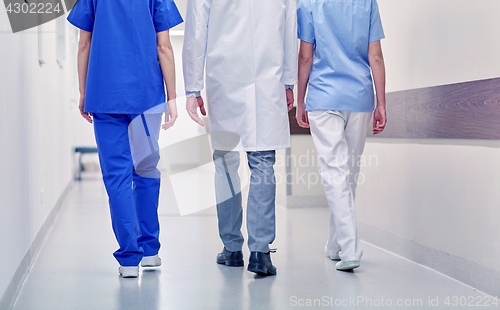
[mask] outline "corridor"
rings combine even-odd
[[[286,309],[305,308],[380,309],[390,305],[402,309],[430,309],[429,301],[439,299],[439,309],[446,308],[445,302],[449,296],[450,307],[454,297],[458,297],[458,309],[461,297],[484,305],[490,299],[487,295],[446,276],[364,242],[364,256],[360,267],[352,272],[335,271],[335,263],[325,257],[323,248],[328,226],[328,211],[326,207],[289,209],[277,205],[277,239],[273,245],[278,249],[272,258],[279,271],[276,276],[261,278],[243,268],[231,268],[215,264],[215,256],[223,248],[218,236],[215,207],[189,216],[181,216],[168,203],[168,193],[162,193],[160,210],[162,267],[155,269],[141,269],[139,279],[123,279],[118,274],[118,265],[111,254],[117,247],[111,228],[105,190],[101,180],[96,178],[75,183],[64,203],[63,208],[44,244],[18,296],[13,310],[83,309],[123,310],[130,309]],[[245,264],[249,255],[248,250],[244,247]]]

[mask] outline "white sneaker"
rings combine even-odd
[[[354,260],[352,261],[342,261],[336,264],[336,269],[342,271],[351,270],[360,266],[360,264],[359,260]]]
[[[139,266],[120,266],[119,268],[119,272],[122,277],[125,278],[137,278],[139,273]]]
[[[325,250],[326,256],[330,259],[334,261],[339,261],[342,259],[339,256],[339,252],[338,252],[334,254],[330,253],[325,245]]]
[[[157,267],[161,266],[161,260],[158,254],[157,255],[151,256],[147,256],[143,257],[141,264],[142,267]]]

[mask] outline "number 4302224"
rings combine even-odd
[[[59,13],[61,12],[60,3],[57,3],[55,6],[51,3],[29,3],[31,4],[25,3],[9,3],[7,7],[6,6],[6,10],[10,15],[11,13],[18,14],[48,14]]]
[[[488,296],[467,296],[469,297],[463,296],[449,296],[444,300],[444,305],[449,306],[457,307],[458,306],[465,307],[463,306],[472,307],[487,307],[494,306],[494,307],[498,306],[500,302],[497,298],[492,298]]]

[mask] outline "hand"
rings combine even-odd
[[[80,96],[79,107],[80,113],[84,119],[85,118],[91,125],[93,122],[92,117],[92,113],[84,112],[85,104],[85,96],[83,95]]]
[[[191,96],[187,98],[186,103],[186,108],[188,113],[192,120],[193,120],[197,123],[202,126],[204,126],[204,123],[198,114],[197,109],[199,106],[200,111],[203,116],[206,116],[206,113],[203,100],[201,96],[197,97],[193,96]]]
[[[382,132],[385,128],[386,122],[387,122],[386,113],[385,107],[379,106],[375,109],[375,110],[373,118],[373,134],[378,134]]]
[[[166,130],[173,126],[178,116],[176,102],[175,98],[167,101],[167,111],[165,114],[164,124],[162,125],[162,129]]]
[[[287,102],[288,112],[292,110],[293,108],[294,99],[293,90],[291,89],[286,89],[286,94]]]
[[[305,128],[309,128],[310,126],[308,122],[307,112],[305,110],[305,105],[303,102],[301,103],[298,102],[296,110],[296,119],[300,127]]]

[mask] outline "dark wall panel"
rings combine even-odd
[[[308,129],[303,128],[299,126],[295,117],[296,113],[296,108],[294,107],[289,113],[290,131],[292,135],[297,134],[310,134],[310,130]]]
[[[388,138],[449,139],[500,139],[500,78],[490,79],[410,90],[395,92],[387,94],[387,105],[388,123],[384,132],[374,137]],[[291,134],[309,134],[309,131],[298,127],[295,118],[295,109],[290,112]],[[369,136],[373,136],[370,131]]]

